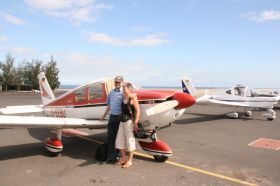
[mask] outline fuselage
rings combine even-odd
[[[98,81],[79,87],[64,94],[54,100],[50,103],[44,106],[44,111],[47,116],[56,117],[72,118],[93,119],[97,119],[101,117],[105,110],[107,105],[107,97],[109,93],[113,87],[110,87],[111,82],[104,80],[102,81]],[[146,129],[154,129],[156,126],[159,127],[169,124],[175,120],[184,113],[185,109],[186,108],[191,106],[195,103],[195,99],[190,95],[184,94],[183,92],[179,92],[170,90],[136,90],[133,92],[137,95],[140,107],[141,112],[140,121]],[[151,116],[146,114],[146,110],[158,104],[173,99],[178,100],[179,104],[176,108],[157,114]]]

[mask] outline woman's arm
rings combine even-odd
[[[136,96],[133,98],[133,103],[132,103],[135,109],[135,113],[134,124],[134,130],[138,130],[138,124],[140,117],[140,108],[138,100]]]

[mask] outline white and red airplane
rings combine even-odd
[[[56,132],[56,136],[45,139],[45,145],[47,150],[54,155],[59,154],[63,148],[62,140],[63,130],[70,129],[71,133],[80,135],[83,133],[76,130],[78,128],[86,128],[95,129],[106,128],[108,121],[103,121],[99,120],[100,116],[104,113],[108,94],[114,87],[114,81],[110,79],[105,79],[97,80],[76,88],[56,98],[53,93],[43,72],[38,75],[43,105],[9,106],[0,110],[4,114],[14,114],[25,113],[44,112],[47,117],[27,116],[0,116],[0,128],[22,127],[23,128],[53,128]],[[156,129],[169,124],[175,120],[184,113],[185,109],[197,103],[194,97],[186,93],[170,90],[134,90],[137,96],[139,101],[141,112],[140,122],[147,133],[147,140],[138,140],[142,149],[154,156],[155,160],[163,162],[169,158],[172,154],[171,148],[164,142],[156,138]]]

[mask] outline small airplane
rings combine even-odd
[[[230,89],[228,89],[223,92],[210,95],[209,96],[205,90],[205,95],[196,99],[197,102],[209,103],[227,106],[238,107],[244,108],[244,115],[249,118],[252,114],[251,110],[254,108],[262,108],[267,110],[263,115],[267,120],[271,121],[276,118],[276,113],[273,109],[274,106],[277,105],[280,99],[280,96],[276,95],[265,95],[260,93],[255,90],[243,85],[238,85]],[[193,95],[197,92],[192,82],[189,78],[183,78],[182,81],[183,92]],[[236,111],[227,114],[228,117],[236,119],[241,114]]]
[[[45,147],[53,156],[57,155],[63,150],[62,137],[64,133],[70,133],[74,135],[81,135],[84,133],[75,129],[82,128],[96,129],[107,128],[108,121],[98,120],[104,112],[107,105],[107,97],[109,93],[114,87],[114,80],[106,78],[94,81],[69,91],[56,98],[53,93],[43,71],[38,76],[42,101],[43,105],[34,105],[10,106],[0,109],[3,114],[13,114],[28,113],[43,112],[47,117],[25,116],[10,116],[0,115],[0,128],[9,128],[13,127],[30,128],[52,128],[56,131],[56,135],[45,140]],[[179,91],[167,90],[135,90],[140,105],[141,113],[140,123],[142,124],[143,128],[146,133],[145,138],[138,141],[142,149],[154,156],[155,161],[164,162],[173,154],[171,148],[164,142],[157,139],[156,130],[174,121],[184,113],[185,109],[194,105],[196,101],[194,97]]]

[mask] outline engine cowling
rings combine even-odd
[[[174,108],[179,110],[181,109],[185,109],[184,108],[190,107],[196,103],[196,100],[192,95],[184,93],[185,92],[178,92],[174,94],[173,99],[178,101],[178,105]]]

